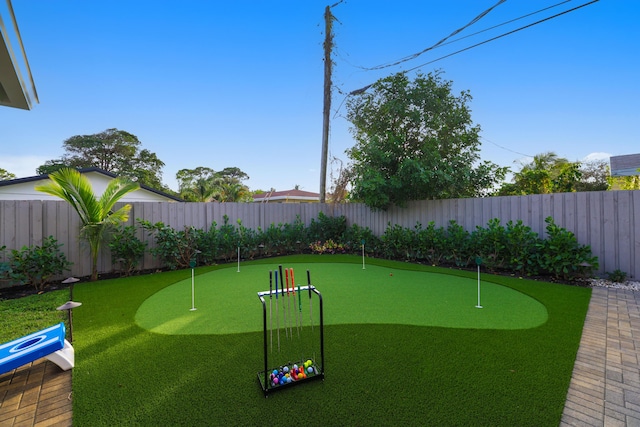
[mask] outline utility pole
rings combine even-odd
[[[330,6],[326,6],[324,15],[325,19],[324,63],[324,95],[323,118],[322,143],[320,179],[320,203],[325,203],[326,199],[326,182],[327,168],[328,146],[330,120],[331,98],[332,76],[332,60],[331,56],[333,45],[333,34],[332,27],[334,18],[330,10]]]

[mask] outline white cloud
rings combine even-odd
[[[9,172],[14,174],[18,178],[23,178],[37,175],[36,174],[36,169],[47,161],[49,158],[34,156],[9,156],[0,154],[0,168],[4,169]]]
[[[611,153],[601,152],[595,152],[589,154],[582,159],[582,161],[586,161],[603,160],[607,160],[611,157]]]

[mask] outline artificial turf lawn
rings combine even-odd
[[[397,324],[330,324],[325,327],[326,379],[322,382],[311,382],[264,397],[256,377],[264,362],[262,332],[200,335],[171,335],[154,333],[135,325],[135,315],[141,305],[155,293],[184,279],[187,271],[165,273],[77,285],[74,297],[84,305],[74,312],[74,342],[76,361],[73,378],[74,425],[397,425],[514,425],[557,426],[560,420],[590,296],[590,289],[496,276],[483,276],[483,281],[501,284],[534,298],[546,307],[549,319],[538,327],[513,330],[438,327]],[[324,262],[360,263],[359,257],[298,256],[258,261],[257,265]],[[475,278],[473,273],[371,259],[368,264],[406,270],[448,272],[461,277]],[[206,273],[217,268],[198,268],[196,273]],[[318,264],[311,267],[312,273],[322,266]],[[254,305],[260,305],[254,292]]]
[[[547,309],[540,302],[511,288],[488,282],[481,283],[481,309],[476,308],[478,293],[477,279],[434,273],[404,270],[372,265],[365,269],[357,264],[334,263],[310,264],[291,263],[282,267],[294,269],[297,284],[307,285],[306,270],[312,272],[312,282],[324,296],[325,324],[380,323],[463,328],[524,329],[539,326],[547,320]],[[240,271],[234,266],[199,275],[197,280],[185,279],[154,294],[141,305],[135,316],[138,325],[153,332],[171,334],[221,334],[263,331],[262,310],[256,292],[269,290],[269,271],[279,269],[277,264],[243,266]],[[300,318],[306,324],[319,323],[317,298],[313,298],[310,307],[308,293],[304,293],[304,305],[300,296],[291,292],[265,300],[270,320],[269,329],[277,327],[275,320],[295,326]],[[196,311],[192,311],[192,283],[197,300]],[[271,284],[275,286],[275,273]],[[316,319],[311,316],[315,310]]]

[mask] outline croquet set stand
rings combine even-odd
[[[284,389],[310,381],[319,380],[324,380],[325,371],[324,356],[324,336],[323,313],[323,302],[321,293],[312,285],[298,287],[297,291],[309,291],[310,295],[315,294],[319,301],[319,329],[320,351],[320,360],[317,361],[310,358],[293,363],[289,363],[285,365],[279,365],[269,368],[268,351],[268,338],[267,305],[264,297],[274,295],[278,290],[270,291],[258,292],[258,296],[262,304],[263,311],[264,337],[264,370],[257,374],[258,380],[266,398],[270,392]],[[303,366],[308,359],[312,362],[313,372],[308,374],[305,378],[283,384],[273,385],[270,376],[274,370],[279,371],[285,367],[289,369],[295,364]]]

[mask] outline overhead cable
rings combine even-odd
[[[540,20],[494,37],[475,44],[427,62],[403,71],[405,72],[409,72],[430,64],[466,51],[515,33],[542,23],[590,5],[596,3],[601,0],[593,0],[578,6]],[[367,90],[373,83],[361,88],[350,92],[349,95],[357,95]]]
[[[499,0],[498,2],[477,16],[464,26],[458,29],[453,32],[448,36],[442,39],[433,45],[421,51],[403,58],[395,62],[388,64],[384,64],[370,68],[358,67],[367,70],[377,70],[401,64],[402,63],[414,59],[428,51],[433,49],[443,44],[447,40],[455,35],[460,33],[465,29],[476,23],[485,16],[489,13],[495,8],[507,0]]]

